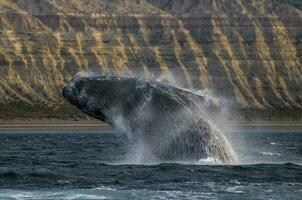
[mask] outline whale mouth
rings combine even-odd
[[[72,80],[70,81],[63,87],[62,94],[71,104],[75,105],[79,105],[78,103],[77,96],[78,96],[80,92],[78,88],[76,88],[74,83]]]

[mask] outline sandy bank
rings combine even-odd
[[[82,120],[78,121],[66,120],[49,119],[45,120],[0,120],[0,132],[11,131],[28,131],[33,130],[37,131],[42,130],[50,130],[61,131],[59,130],[80,131],[90,130],[94,131],[111,130],[111,128],[106,124],[96,120]],[[253,121],[249,122],[245,121],[243,122],[224,122],[216,123],[221,127],[231,129],[271,129],[294,130],[302,130],[302,121],[282,121],[278,122],[274,121]]]

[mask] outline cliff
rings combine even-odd
[[[164,0],[122,0],[118,1],[104,0],[47,0],[43,1],[27,0],[0,0],[0,118],[13,118],[52,117],[57,118],[84,117],[80,113],[66,103],[61,96],[62,85],[77,72],[85,70],[132,75],[151,78],[175,79],[178,84],[188,88],[209,88],[217,95],[225,97],[233,102],[233,109],[245,116],[251,117],[282,118],[302,118],[302,68],[301,64],[302,18],[302,5],[301,1],[261,0],[184,0],[180,1]]]

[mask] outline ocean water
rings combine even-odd
[[[289,199],[302,199],[302,131],[254,130],[256,131],[237,131],[228,133],[227,135],[240,160],[239,165],[224,165],[212,163],[211,160],[194,163],[133,163],[130,155],[133,148],[133,142],[129,141],[125,136],[109,131],[91,133],[87,132],[77,132],[51,133],[46,131],[29,133],[4,132],[0,133],[0,199],[97,199],[211,199],[278,199],[282,200]]]

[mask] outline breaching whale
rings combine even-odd
[[[127,131],[134,137],[145,143],[156,158],[164,162],[184,161],[185,162],[211,158],[224,163],[234,162],[235,160],[225,138],[204,118],[205,114],[199,105],[205,101],[204,97],[185,90],[154,81],[127,77],[112,76],[96,74],[88,74],[79,73],[63,87],[62,95],[72,104],[84,112],[93,117],[107,123],[114,128]]]

